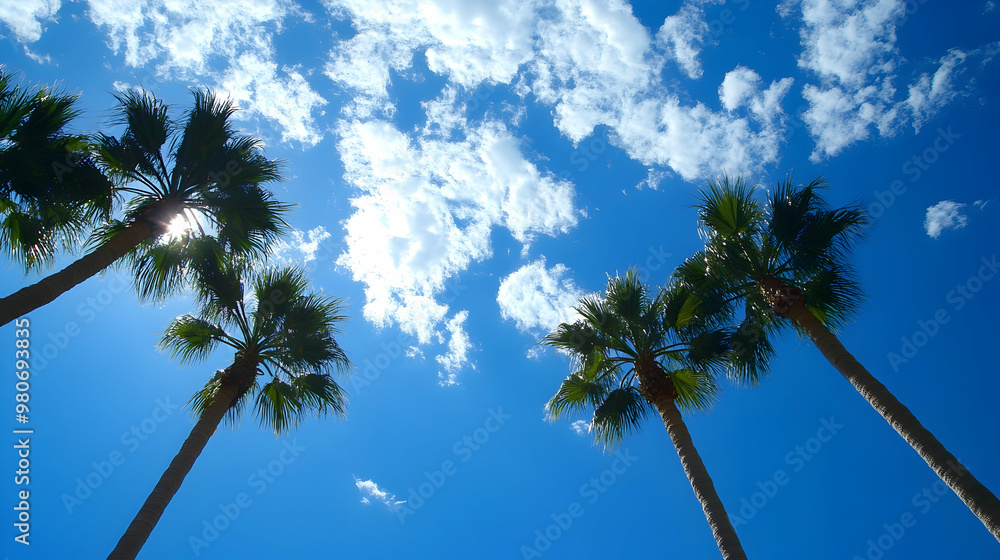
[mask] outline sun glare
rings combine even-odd
[[[181,237],[191,230],[194,226],[193,222],[183,213],[173,219],[163,237],[163,242],[169,242]]]

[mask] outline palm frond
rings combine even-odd
[[[577,414],[587,410],[596,410],[607,397],[609,389],[606,383],[601,383],[599,377],[586,375],[578,371],[563,380],[556,394],[547,402],[546,409],[550,419],[554,420],[566,414]]]
[[[221,341],[233,346],[222,327],[211,322],[191,315],[184,315],[173,320],[163,334],[157,347],[161,351],[169,351],[171,358],[177,359],[183,364],[203,361],[213,352]]]
[[[696,410],[705,411],[710,409],[718,393],[718,388],[711,375],[704,372],[684,368],[671,371],[668,374],[676,391],[677,395],[675,400],[679,409],[683,411],[692,411]]]
[[[753,187],[742,177],[732,178],[725,176],[718,182],[709,181],[706,190],[701,193],[697,207],[700,224],[715,236],[730,237],[755,233],[760,226],[760,222],[763,212],[759,203],[755,200]]]
[[[347,399],[343,388],[329,375],[323,374],[310,373],[292,377],[290,383],[297,394],[304,410],[311,410],[320,415],[329,414],[340,417],[346,415],[347,405]]]
[[[272,378],[269,382],[264,384],[257,393],[254,410],[261,427],[270,429],[277,435],[285,433],[300,421],[303,404],[298,393],[293,386],[277,378]]]
[[[651,406],[636,386],[627,386],[611,390],[594,412],[591,428],[595,434],[596,440],[606,449],[615,447],[620,444],[626,435],[638,432],[641,428],[641,424],[651,410]]]

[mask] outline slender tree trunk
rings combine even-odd
[[[723,558],[727,560],[746,559],[746,555],[710,477],[692,440],[691,436],[673,399],[666,396],[662,396],[656,399],[656,404],[666,428],[680,458],[682,465],[696,496],[703,508],[706,517]]]
[[[1000,500],[971,474],[915,417],[889,390],[869,373],[846,349],[837,338],[806,306],[801,297],[794,295],[785,302],[785,309],[779,315],[787,318],[803,329],[824,356],[861,394],[927,463],[983,523],[996,539],[1000,542]]]
[[[148,538],[169,503],[230,407],[246,390],[237,383],[224,383],[216,398],[204,411],[180,449],[165,471],[116,546],[109,556],[107,560],[134,559]]]
[[[137,220],[106,242],[60,271],[55,273],[0,300],[0,327],[5,324],[51,302],[67,291],[103,270],[136,247],[151,234],[151,226],[144,220]]]

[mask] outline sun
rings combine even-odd
[[[161,238],[164,243],[168,243],[183,237],[196,226],[189,217],[184,213],[180,213],[170,223],[166,231]]]

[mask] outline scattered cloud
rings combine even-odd
[[[42,24],[46,21],[54,21],[61,6],[61,0],[3,0],[0,4],[0,19],[13,34],[15,39],[22,43],[32,43],[39,40],[43,32]]]
[[[469,337],[464,329],[464,324],[468,317],[468,311],[462,310],[446,323],[446,328],[449,334],[447,354],[435,356],[435,359],[442,368],[438,374],[440,386],[453,386],[458,384],[458,374],[469,362],[468,354],[472,345]]]
[[[395,106],[388,94],[393,72],[398,74],[410,68],[416,51],[422,50],[431,71],[448,77],[453,83],[470,89],[484,82],[509,83],[532,53],[532,35],[538,15],[539,3],[534,1],[506,0],[495,2],[470,2],[401,0],[372,2],[363,0],[327,0],[327,8],[336,16],[350,20],[357,33],[334,47],[325,71],[332,80],[358,95],[345,108],[346,115],[353,118],[367,118],[373,116],[391,116]]]
[[[967,205],[950,200],[946,200],[928,208],[926,214],[924,225],[926,233],[932,238],[938,238],[945,229],[957,229],[965,227],[968,221],[967,217],[961,213],[961,209]]]
[[[335,44],[324,73],[354,95],[342,112],[351,121],[392,117],[396,108],[390,93],[393,80],[401,79],[422,51],[431,71],[468,90],[503,86],[523,98],[531,92],[538,102],[552,107],[555,125],[571,142],[579,143],[601,125],[607,126],[613,142],[645,166],[669,167],[687,180],[697,180],[722,168],[734,173],[754,172],[777,159],[785,122],[783,115],[761,120],[762,113],[717,112],[702,103],[681,102],[688,94],[671,90],[662,79],[663,66],[674,59],[694,73],[701,72],[695,55],[708,31],[700,1],[689,1],[655,40],[622,0],[594,2],[580,0],[471,2],[458,5],[446,0],[424,1],[417,10],[413,0],[397,0],[390,9],[381,2],[362,2],[358,0],[329,0],[326,7],[335,15],[350,20],[357,34]],[[780,79],[769,91],[770,111],[780,113],[780,101],[790,83]],[[516,126],[522,113],[513,111],[508,119]]]
[[[361,504],[369,505],[373,502],[381,503],[391,512],[396,511],[401,505],[406,503],[405,500],[401,501],[397,501],[395,495],[379,488],[377,484],[371,480],[364,480],[354,477],[355,484],[362,495]]]
[[[487,119],[475,125],[466,124],[461,107],[449,107],[439,101],[425,104],[428,120],[424,130],[406,134],[387,121],[344,121],[340,130],[339,150],[345,169],[345,179],[358,190],[351,202],[355,212],[344,222],[346,249],[336,262],[350,270],[355,280],[365,283],[364,317],[379,327],[398,324],[403,331],[416,337],[420,345],[445,342],[439,326],[464,288],[457,280],[459,273],[492,256],[491,234],[495,228],[504,228],[525,247],[539,235],[554,236],[568,231],[577,224],[573,185],[537,168],[522,155],[520,142],[499,121]],[[462,357],[463,337],[453,330],[448,357]],[[462,326],[457,314],[451,319],[454,330]],[[441,99],[448,99],[451,94],[445,91]],[[446,364],[460,363],[450,358]]]
[[[591,424],[583,420],[578,420],[571,423],[571,428],[576,434],[580,436],[584,436],[588,435],[591,429]]]
[[[250,52],[239,55],[219,78],[219,90],[236,101],[244,111],[236,114],[237,119],[246,115],[258,116],[281,124],[281,139],[285,142],[298,142],[306,146],[314,146],[324,137],[313,117],[327,101],[312,88],[298,68],[283,66],[279,69],[277,63],[271,58],[262,58],[259,54]]]
[[[700,51],[710,32],[709,26],[705,19],[704,4],[723,3],[725,0],[687,0],[677,14],[666,17],[656,36],[656,41],[667,54],[669,58],[674,60],[690,79],[699,79],[703,73],[699,59]]]
[[[918,132],[925,121],[931,117],[942,107],[952,100],[957,94],[953,79],[961,69],[960,67],[967,57],[966,53],[953,48],[948,54],[940,59],[940,65],[933,75],[924,73],[908,88],[909,94],[906,103],[912,112],[914,129]]]
[[[284,265],[309,262],[316,259],[316,255],[320,245],[332,236],[323,226],[319,226],[311,230],[305,231],[294,229],[287,236],[280,238],[271,245],[269,253],[272,258]]]
[[[310,18],[290,0],[228,0],[206,3],[195,0],[145,0],[129,3],[112,0],[88,0],[88,14],[93,23],[107,32],[109,48],[116,54],[122,52],[126,65],[150,70],[149,80],[179,79],[200,87],[209,81],[239,102],[245,110],[238,118],[263,118],[280,125],[282,141],[296,141],[308,146],[314,145],[323,137],[314,121],[314,114],[327,102],[309,85],[300,68],[279,67],[275,60],[273,37],[282,30],[284,21],[291,17]]]
[[[810,106],[803,114],[803,119],[816,143],[811,159],[818,162],[824,158],[835,156],[848,146],[868,138],[874,130],[882,137],[894,136],[909,121],[917,132],[925,122],[960,93],[956,81],[968,56],[980,54],[981,48],[967,53],[954,48],[934,63],[937,70],[920,74],[905,90],[907,96],[903,98],[897,88],[900,70],[904,62],[896,46],[896,29],[905,22],[907,5],[903,0],[867,0],[844,2],[829,0],[804,0],[783,3],[778,12],[789,17],[795,6],[801,7],[802,21],[800,36],[803,50],[797,64],[820,79],[818,84],[805,84],[802,94]]]
[[[577,316],[574,308],[585,293],[577,287],[569,274],[569,270],[561,263],[547,269],[544,257],[524,266],[502,279],[497,298],[502,318],[513,321],[518,330],[538,334],[546,334],[556,328],[560,323],[573,321]]]

